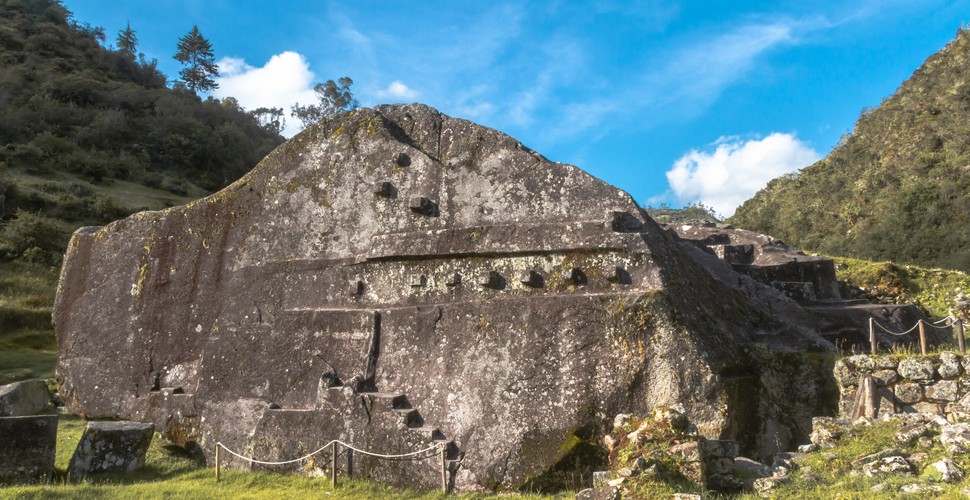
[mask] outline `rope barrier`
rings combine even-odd
[[[895,332],[888,329],[873,319],[872,322],[874,324],[878,327],[883,331],[891,335],[897,336],[901,336],[906,335],[912,332],[917,329],[919,325],[918,323],[908,330],[903,332]]]
[[[952,327],[957,321],[950,316],[942,319],[936,322],[929,323],[933,328],[940,329],[946,329]],[[942,323],[946,323],[941,326],[937,326]]]
[[[281,461],[264,461],[249,457],[244,456],[228,448],[220,442],[215,444],[235,456],[249,462],[264,465],[284,465],[299,462],[307,459],[321,452],[336,443],[356,452],[379,458],[392,459],[400,459],[412,457],[427,453],[431,451],[436,451],[440,449],[437,443],[425,449],[404,454],[392,455],[375,453],[360,449],[338,440],[332,440],[325,445],[313,452],[301,457],[289,460]]]

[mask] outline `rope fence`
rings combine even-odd
[[[926,330],[927,326],[940,330],[953,328],[957,338],[958,348],[962,354],[966,353],[963,321],[951,315],[934,322],[928,322],[921,319],[914,326],[907,330],[902,332],[898,332],[891,330],[879,323],[872,317],[869,318],[869,330],[870,352],[873,356],[877,354],[877,348],[878,344],[876,334],[876,328],[890,335],[897,336],[905,336],[918,329],[919,335],[920,347],[922,355],[927,355],[928,345]]]
[[[230,449],[220,442],[215,444],[215,474],[217,482],[221,480],[221,463],[220,450],[224,450],[230,454],[249,463],[271,466],[287,465],[304,461],[330,448],[331,456],[329,463],[331,470],[331,486],[336,488],[338,446],[343,446],[348,457],[347,471],[348,477],[352,477],[351,451],[380,459],[401,461],[406,460],[423,460],[440,455],[441,488],[446,494],[448,490],[447,473],[447,446],[442,443],[436,443],[422,450],[401,454],[384,454],[360,449],[339,440],[332,440],[315,451],[300,457],[288,460],[278,461],[271,461],[259,460],[252,457],[248,457]]]

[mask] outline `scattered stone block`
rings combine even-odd
[[[789,478],[785,476],[773,476],[771,477],[767,477],[756,479],[753,484],[753,488],[756,493],[763,497],[770,498],[775,490],[780,486],[789,482]]]
[[[154,425],[129,421],[103,422],[89,422],[70,461],[68,472],[70,478],[75,479],[102,472],[131,472],[144,466],[145,456],[154,434]]]
[[[25,416],[37,414],[47,409],[51,402],[51,394],[44,380],[28,380],[0,386],[0,416]]]
[[[961,481],[964,476],[962,469],[950,458],[945,457],[940,460],[931,464],[924,472],[923,476],[932,480],[940,482],[953,483]]]
[[[810,435],[810,441],[820,447],[825,448],[830,448],[834,441],[838,440],[852,425],[850,421],[846,419],[831,417],[814,417],[812,420],[812,431]]]
[[[911,475],[913,471],[912,465],[904,458],[900,456],[889,456],[864,465],[863,472],[866,477],[874,477],[885,474],[904,475]]]
[[[958,423],[956,424],[943,426],[940,430],[940,440],[949,453],[964,453],[970,450],[970,424],[966,423]]]
[[[928,359],[919,357],[910,357],[900,361],[897,371],[899,375],[908,380],[917,381],[926,381],[933,380],[935,371],[932,361]]]
[[[925,436],[930,433],[933,429],[932,425],[924,423],[915,423],[903,426],[896,434],[894,437],[894,441],[901,446],[911,446],[916,442],[918,438]]]
[[[0,485],[49,483],[52,476],[54,466],[58,418],[55,414],[41,416],[24,416],[0,417],[0,480]]]
[[[701,461],[701,455],[698,442],[691,441],[672,446],[668,450],[668,452],[673,455],[678,456],[689,462],[697,462]]]
[[[891,456],[898,456],[902,453],[899,448],[890,448],[868,455],[864,456],[851,462],[851,467],[857,468],[884,458]]]
[[[928,493],[933,492],[939,492],[943,490],[943,488],[939,486],[935,485],[926,485],[917,483],[905,485],[900,488],[900,492],[906,494]]]

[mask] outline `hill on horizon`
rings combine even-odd
[[[736,226],[770,234],[798,247],[822,253],[873,260],[885,260],[970,271],[970,85],[970,29],[960,28],[955,39],[927,60],[899,89],[876,108],[864,109],[853,131],[824,159],[796,173],[777,178],[743,204],[727,222]]]

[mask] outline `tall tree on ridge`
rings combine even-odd
[[[179,73],[183,85],[196,93],[203,92],[219,88],[214,78],[219,76],[219,72],[214,60],[214,55],[211,43],[202,35],[197,26],[193,26],[192,30],[186,35],[178,39],[177,52],[174,58],[185,66]]]
[[[137,53],[137,37],[134,30],[131,29],[129,21],[125,29],[119,31],[116,39],[117,43],[117,48],[119,52],[127,56],[129,59],[134,60]]]
[[[332,79],[315,85],[314,90],[319,100],[318,104],[313,104],[302,106],[297,103],[291,107],[291,115],[301,121],[305,128],[325,117],[337,114],[338,112],[353,110],[359,108],[359,102],[353,96],[350,88],[353,83],[352,79],[348,77],[341,77],[335,83]]]

